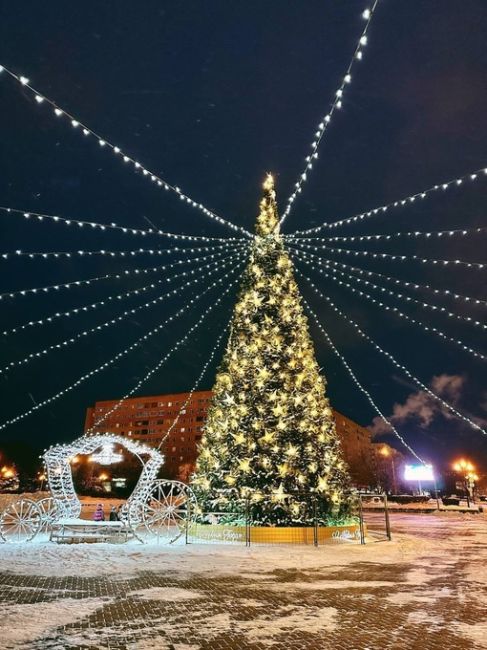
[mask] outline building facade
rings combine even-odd
[[[87,409],[85,423],[85,432],[109,432],[141,441],[151,446],[158,446],[163,438],[167,435],[160,449],[165,455],[164,475],[168,478],[186,480],[193,469],[196,459],[208,408],[212,395],[212,391],[200,391],[192,393],[181,393],[132,398],[127,399],[112,413],[108,412],[117,405],[118,400],[99,401]],[[370,430],[358,424],[338,411],[334,411],[337,432],[341,440],[343,452],[354,484],[359,487],[366,487],[376,485],[379,478],[378,473],[385,461],[377,452],[386,446],[372,442]],[[94,426],[96,421],[107,416],[99,425]],[[182,409],[188,399],[188,404]]]
[[[114,412],[109,414],[103,422],[95,426],[95,423],[118,404],[118,400],[96,402],[94,406],[87,409],[84,431],[101,432],[109,432],[141,441],[156,448],[170,430],[169,434],[161,446],[161,450],[165,456],[164,474],[169,478],[184,478],[196,461],[198,443],[201,439],[203,426],[211,397],[211,391],[199,391],[192,394],[186,393],[170,394],[126,399]],[[182,408],[189,399],[186,408]]]

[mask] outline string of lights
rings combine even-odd
[[[280,221],[281,226],[289,215],[293,205],[299,193],[301,193],[303,184],[307,181],[309,173],[313,167],[313,163],[318,157],[318,150],[322,140],[336,110],[341,109],[345,90],[352,80],[352,70],[355,62],[363,58],[364,49],[368,42],[368,33],[371,21],[379,0],[374,0],[370,8],[365,9],[362,16],[365,21],[365,25],[358,41],[351,60],[338,88],[335,93],[331,106],[320,122],[311,145],[311,153],[306,157],[304,169],[295,184],[294,189],[287,201],[285,209]]]
[[[198,241],[237,241],[243,239],[242,237],[213,237],[178,234],[165,231],[158,229],[139,229],[122,226],[114,222],[107,224],[100,223],[92,221],[86,221],[63,217],[56,215],[41,213],[8,207],[0,206],[0,211],[11,214],[15,216],[21,216],[26,219],[32,219],[42,223],[45,220],[50,223],[55,223],[70,227],[75,226],[79,228],[83,228],[103,231],[110,230],[117,230],[124,234],[140,236],[146,236],[153,235],[165,237],[177,240]]]
[[[428,325],[402,312],[397,308],[386,304],[370,295],[352,286],[351,284],[341,280],[325,272],[323,269],[314,267],[304,258],[298,258],[326,277],[331,279],[339,285],[344,286],[354,293],[381,307],[386,311],[394,314],[400,318],[416,325],[426,332],[435,334],[443,340],[454,344],[475,357],[484,361],[487,361],[487,356],[480,352],[466,345],[462,340],[451,337],[447,335],[441,330],[431,325]]]
[[[397,430],[390,420],[385,416],[377,405],[368,391],[360,382],[352,369],[346,359],[336,347],[329,335],[320,322],[316,314],[312,309],[307,301],[303,297],[303,303],[313,319],[318,328],[331,348],[347,370],[354,383],[365,396],[373,408],[379,416],[389,427],[394,434],[409,452],[422,463],[424,462],[421,458],[405,440]]]
[[[65,283],[40,287],[23,289],[10,292],[0,293],[0,300],[7,298],[15,298],[32,294],[53,292],[54,291],[59,291],[63,289],[70,289],[76,287],[90,285],[96,282],[108,279],[119,279],[123,276],[119,274],[107,274],[102,276],[98,276],[82,280],[77,280]]]
[[[160,271],[162,267],[158,266],[156,267],[144,268],[126,269],[120,272],[83,280],[78,280],[66,283],[18,290],[0,294],[0,300],[7,298],[16,298],[32,294],[45,293],[66,289],[70,289],[76,286],[89,285],[101,280],[109,279],[110,280],[119,280],[128,276],[137,275],[144,275]],[[190,249],[186,249],[185,252],[190,252]],[[179,252],[183,250],[181,248]]]
[[[479,234],[487,231],[487,227],[479,227],[475,228],[459,229],[437,231],[417,231],[399,232],[388,234],[376,234],[368,235],[346,236],[320,237],[299,237],[295,234],[289,235],[284,235],[284,239],[292,241],[296,240],[301,241],[310,241],[333,242],[346,241],[353,242],[374,241],[385,240],[387,241],[399,238],[424,238],[428,239],[435,238],[441,238],[446,239],[450,237],[459,236],[465,237],[474,234]]]
[[[176,193],[182,201],[201,212],[206,216],[217,222],[243,234],[251,239],[252,235],[247,230],[228,221],[186,195],[180,188],[169,183],[147,168],[106,139],[102,137],[67,111],[61,108],[52,100],[34,88],[27,77],[16,74],[4,65],[0,65],[0,73],[5,72],[20,85],[32,93],[38,105],[46,104],[51,107],[56,118],[64,118],[69,122],[73,129],[77,130],[85,136],[93,138],[97,141],[100,147],[110,150],[113,154],[126,164],[130,165],[135,172],[140,172],[149,179],[157,186],[166,190]]]
[[[60,318],[70,317],[74,314],[85,312],[105,306],[107,303],[143,293],[155,288],[162,283],[171,281],[171,276],[161,280],[158,280],[153,283],[121,293],[109,296],[99,301],[86,305],[79,306],[63,312],[55,312],[41,319],[36,320],[32,320],[7,330],[0,333],[5,336],[22,331],[28,328],[38,325],[45,325],[54,321]],[[158,271],[163,271],[187,264],[205,262],[208,260],[216,260],[228,254],[228,251],[223,251],[218,253],[200,257],[178,260],[170,264],[157,267]],[[194,275],[199,269],[189,269],[185,275]]]
[[[233,270],[226,274],[221,278],[213,282],[202,292],[190,300],[174,314],[154,328],[139,338],[130,345],[123,349],[112,358],[88,372],[82,375],[74,382],[53,395],[39,402],[30,408],[18,415],[5,421],[0,424],[0,431],[11,425],[19,421],[30,415],[46,405],[51,403],[73,390],[90,378],[106,369],[133,350],[138,347],[168,324],[172,322],[202,298],[209,291],[223,282],[232,271],[236,271],[243,265],[240,262]],[[238,275],[228,286],[226,291],[229,291],[232,286],[238,282],[240,276]],[[212,308],[212,306],[206,309],[202,318],[206,316]],[[217,305],[216,301],[213,306]]]
[[[0,253],[0,259],[7,260],[11,260],[16,258],[43,259],[45,260],[53,258],[57,259],[79,257],[84,258],[92,256],[123,257],[134,257],[140,255],[150,255],[155,256],[176,254],[182,252],[208,252],[212,250],[237,248],[246,245],[248,240],[243,240],[240,242],[232,242],[206,247],[186,248],[174,247],[170,249],[154,249],[118,250],[88,250],[66,251],[32,252],[26,252],[19,249],[9,253]]]
[[[224,334],[228,331],[230,325],[229,321],[218,337],[214,346],[198,377],[192,387],[185,402],[179,409],[177,414],[165,435],[162,438],[157,448],[160,449],[163,444],[167,439],[177,424],[183,412],[188,406],[194,393],[197,389],[209,366],[213,360],[223,338]]]
[[[177,414],[168,430],[161,440],[157,448],[159,450],[171,433],[179,420],[182,413],[187,407],[193,395],[214,357],[223,337],[229,326],[228,323],[218,337],[209,357],[204,365],[202,370],[191,390],[186,400],[180,408]],[[110,409],[99,418],[88,431],[88,434],[92,432],[112,414],[120,408],[124,401],[137,390],[138,387],[133,389],[123,397]],[[146,380],[145,376],[141,381],[143,384]]]
[[[377,272],[368,270],[326,258],[326,264],[328,264],[350,270],[356,273],[370,277],[377,277],[389,282],[393,283],[398,286],[402,286],[408,289],[420,291],[428,291],[438,296],[442,296],[464,302],[470,305],[480,306],[484,307],[487,306],[487,301],[473,297],[455,293],[447,289],[438,289],[429,285],[400,280],[400,279]],[[303,255],[318,260],[323,259],[312,254],[301,251]]]
[[[239,281],[239,277],[232,281],[219,297],[202,315],[198,320],[176,344],[156,364],[110,409],[88,429],[86,433],[93,433],[95,428],[104,421],[110,415],[120,408],[124,401],[136,392],[170,357],[177,349],[186,342],[189,338],[201,325],[211,311],[220,304],[223,299],[230,291],[235,284]],[[211,360],[210,358],[205,366],[205,370]],[[165,435],[164,441],[168,434]]]
[[[378,291],[383,294],[385,293],[393,297],[409,303],[417,304],[425,309],[441,313],[449,317],[483,329],[487,329],[487,325],[471,317],[453,313],[444,307],[425,302],[400,293],[397,293],[385,287],[381,286],[357,276],[334,268],[329,263],[314,255],[304,253],[302,256],[308,259],[312,258],[318,265],[327,269],[332,273],[354,280]]]
[[[364,256],[376,259],[390,260],[394,261],[403,262],[415,261],[424,264],[439,266],[460,266],[475,270],[481,270],[487,267],[487,263],[469,262],[457,259],[455,260],[441,260],[429,258],[424,258],[417,255],[398,255],[381,252],[359,251],[341,248],[336,248],[325,245],[318,246],[304,243],[295,239],[294,243],[306,249],[315,251],[324,250],[334,253],[356,256]]]
[[[402,364],[373,340],[370,336],[368,336],[350,316],[341,311],[330,298],[321,292],[311,280],[310,278],[298,271],[298,275],[306,279],[316,294],[325,300],[334,310],[338,314],[358,332],[360,336],[366,340],[379,352],[386,357],[398,368],[403,372],[423,390],[457,417],[465,421],[468,425],[486,435],[487,433],[483,428],[462,413],[429,388],[416,377]]]
[[[487,177],[487,167],[485,167],[466,174],[462,176],[440,183],[421,191],[406,197],[372,209],[368,211],[356,214],[350,217],[338,220],[334,222],[325,223],[315,227],[303,230],[297,230],[293,232],[294,236],[319,232],[324,229],[330,229],[339,227],[353,223],[360,222],[380,214],[388,213],[392,209],[401,207],[413,203],[417,200],[423,200],[436,192],[438,193],[466,184],[476,182],[478,179]]]
[[[188,280],[181,285],[173,289],[158,296],[154,299],[143,304],[122,312],[118,316],[93,327],[82,331],[69,338],[63,340],[58,343],[49,346],[39,351],[31,353],[22,359],[13,361],[9,363],[0,369],[0,375],[12,369],[20,366],[25,365],[34,359],[43,357],[53,350],[57,350],[64,349],[80,340],[85,338],[91,334],[101,331],[121,322],[130,316],[140,311],[151,307],[167,299],[181,294],[187,288],[195,284],[198,284],[214,275],[234,262],[235,258],[239,259],[243,256],[243,252],[221,262],[213,263],[213,265],[217,264],[216,268],[204,273],[204,270],[211,265],[206,265],[198,269],[199,276],[191,280]],[[173,277],[172,280],[182,276],[188,275],[185,273]]]

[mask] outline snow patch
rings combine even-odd
[[[10,649],[25,647],[28,642],[31,648],[35,640],[54,630],[60,625],[68,625],[90,615],[95,611],[105,605],[109,599],[95,598],[78,599],[68,598],[67,599],[27,604],[2,605],[2,615],[0,619],[0,637],[3,643],[2,647]]]
[[[485,641],[487,638],[487,623],[483,622],[472,625],[464,623],[455,623],[455,627],[460,635],[475,643],[475,647],[480,649],[485,647]]]
[[[142,600],[164,601],[171,602],[178,602],[188,600],[204,598],[205,596],[198,592],[187,589],[168,587],[154,587],[127,593],[128,596],[136,597]]]
[[[250,621],[240,621],[236,622],[239,630],[251,641],[263,640],[275,637],[291,630],[307,632],[311,634],[321,634],[325,632],[333,632],[337,626],[337,610],[332,607],[298,609],[293,605],[280,608],[265,616],[258,617]]]

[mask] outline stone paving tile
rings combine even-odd
[[[455,544],[447,558],[425,553],[417,563],[380,564],[380,553],[376,562],[355,562],[346,568],[326,567],[326,556],[317,570],[277,569],[259,577],[209,575],[200,573],[184,574],[146,571],[127,579],[103,577],[96,578],[28,576],[0,573],[0,610],[7,606],[45,605],[79,601],[81,616],[25,643],[7,645],[0,640],[0,650],[210,650],[470,650],[487,647],[487,626],[484,646],[461,634],[461,625],[477,625],[486,618],[487,589],[478,583],[472,590],[471,569],[487,560],[484,544],[465,549]],[[83,609],[86,603],[93,603],[93,611]]]

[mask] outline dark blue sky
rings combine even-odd
[[[325,112],[349,61],[364,22],[359,18],[367,3],[361,2],[172,2],[38,3],[21,1],[0,6],[0,62],[29,78],[35,87],[198,201],[237,224],[251,228],[256,215],[262,177],[267,170],[275,171],[281,209],[301,169],[316,127]],[[428,2],[382,1],[372,22],[366,55],[356,67],[340,113],[336,115],[322,143],[320,159],[284,229],[307,228],[383,204],[487,164],[487,44],[487,4],[479,0],[432,0]],[[38,106],[27,92],[4,75],[0,78],[1,205],[89,220],[147,227],[146,218],[170,231],[223,236],[230,233],[123,166],[118,159],[62,122],[44,105]],[[460,451],[487,458],[486,437],[451,418],[444,418],[396,369],[370,349],[303,285],[303,292],[385,414],[395,411],[398,427],[410,444],[428,457],[446,460]],[[428,386],[435,376],[449,375],[451,381],[436,380],[446,396],[467,413],[486,420],[485,364],[378,309],[315,273],[322,289]],[[171,300],[77,344],[0,377],[3,421],[51,395],[108,359],[176,310],[185,301]],[[81,432],[86,405],[123,395],[192,324],[198,315],[192,311],[177,325],[162,331],[143,347],[36,414],[0,432],[1,438],[48,443],[75,438]],[[336,235],[485,226],[487,181],[479,181],[360,225],[343,228]],[[149,242],[112,233],[91,233],[0,214],[1,250],[130,249]],[[99,259],[1,262],[1,291],[77,280],[121,269],[163,264],[165,258],[137,257],[136,261]],[[141,394],[189,390],[210,352],[214,338],[228,318],[234,297],[232,293],[199,334],[149,381]],[[109,282],[53,295],[27,297],[1,304],[2,324],[10,327],[147,283],[141,280]],[[106,308],[0,340],[1,360],[7,363],[118,315],[123,307],[113,303]],[[361,267],[478,297],[485,296],[486,271],[430,269],[425,266],[359,259]],[[375,415],[314,328],[318,358],[328,379],[332,405],[361,423],[370,423]],[[485,234],[450,240],[416,240],[366,245],[371,250],[485,262]],[[474,328],[406,304],[403,311],[485,351],[485,336]],[[425,300],[485,321],[485,311],[423,295]],[[167,240],[152,239],[151,246],[167,247]],[[214,365],[202,387],[211,387]],[[127,309],[149,298],[128,300]],[[212,304],[216,291],[201,302]],[[402,308],[400,301],[383,300]]]

